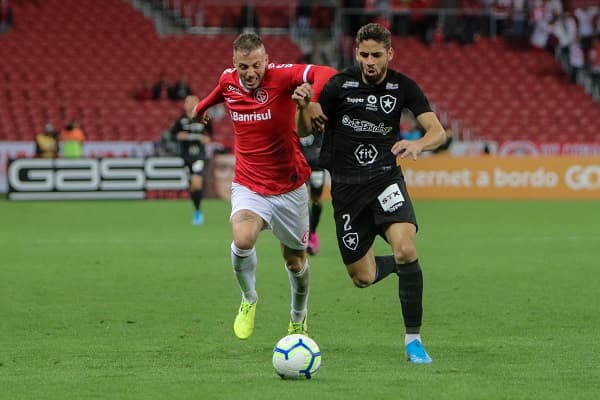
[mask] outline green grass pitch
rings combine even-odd
[[[508,399],[596,399],[600,391],[600,203],[592,201],[415,201],[420,227],[418,247],[425,277],[423,339],[435,363],[425,366],[407,364],[403,351],[403,334],[396,280],[393,276],[368,289],[355,289],[347,276],[335,244],[330,203],[325,203],[321,226],[322,252],[311,259],[310,331],[323,353],[323,367],[311,381],[282,381],[271,368],[271,352],[275,343],[286,331],[289,315],[289,286],[277,243],[269,231],[262,234],[258,243],[258,289],[260,297],[254,335],[247,341],[238,341],[231,330],[240,295],[230,267],[229,203],[212,200],[204,202],[206,225],[191,227],[191,204],[186,201],[18,202],[0,201],[0,399],[260,399],[347,399]],[[387,246],[381,240],[376,243],[377,254],[389,254]]]

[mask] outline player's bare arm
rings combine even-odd
[[[310,113],[307,111],[313,94],[311,85],[306,82],[295,89],[292,95],[292,99],[296,102],[297,106],[296,118],[297,132],[300,137],[306,137],[312,134],[311,120]]]
[[[434,112],[426,112],[418,116],[417,120],[426,131],[424,136],[417,140],[402,140],[395,143],[391,148],[392,153],[403,158],[404,158],[410,155],[415,161],[417,159],[418,155],[424,151],[436,149],[446,141],[446,133]]]

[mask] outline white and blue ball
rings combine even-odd
[[[321,353],[319,347],[315,341],[306,335],[300,334],[292,334],[284,337],[279,340],[274,348],[272,360],[274,369],[279,376],[284,379],[299,379],[303,378],[310,379],[313,375],[317,373],[321,365]]]

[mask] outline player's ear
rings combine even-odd
[[[388,60],[392,60],[394,56],[394,50],[391,46],[390,49],[388,51]]]

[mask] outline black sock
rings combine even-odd
[[[376,276],[373,284],[383,279],[391,273],[396,270],[396,266],[393,254],[387,256],[375,256],[376,268]]]
[[[422,320],[423,308],[422,309],[423,278],[421,268],[418,260],[405,264],[397,264],[397,272],[399,279],[399,295],[406,332],[407,333],[419,333]]]
[[[314,234],[319,223],[322,210],[322,205],[318,202],[314,202],[312,205],[311,209],[310,220],[310,232]]]
[[[200,208],[200,204],[203,197],[203,190],[202,189],[198,190],[190,191],[190,196],[194,206],[194,208],[197,212]]]

